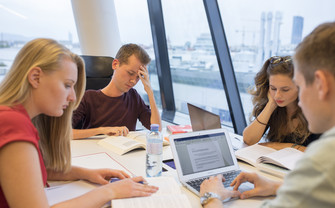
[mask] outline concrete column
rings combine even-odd
[[[71,0],[73,12],[78,34],[80,44],[83,55],[108,56],[116,57],[115,56],[118,50],[121,46],[121,42],[118,24],[114,4],[114,0]]]

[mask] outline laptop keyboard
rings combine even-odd
[[[242,170],[237,170],[239,171],[236,171],[225,173],[222,174],[225,179],[225,182],[223,182],[224,187],[229,187],[231,183],[241,171]],[[196,190],[200,192],[200,186],[203,181],[209,178],[210,177],[203,177],[205,178],[200,178],[185,182]]]

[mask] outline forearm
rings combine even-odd
[[[243,134],[243,140],[245,144],[251,145],[255,144],[260,141],[264,133],[266,126],[264,125],[259,124],[255,119],[251,124],[244,129]]]
[[[103,129],[97,128],[92,128],[90,129],[73,129],[73,139],[78,139],[85,138],[97,135],[97,134],[101,134],[102,130]]]
[[[263,143],[258,143],[261,145],[265,146],[278,150],[285,148],[292,147],[293,143],[288,143],[272,142],[267,142]]]
[[[262,143],[260,144],[277,150],[278,150],[286,148],[293,148],[301,151],[304,152],[306,147],[304,147],[304,146],[292,143],[288,143],[272,142],[265,142],[267,143]]]
[[[296,149],[300,151],[305,152],[306,148],[307,147],[302,145],[291,143],[287,143],[290,144],[290,147]]]
[[[159,129],[161,132],[162,127],[160,115],[155,101],[153,91],[152,90],[148,92],[147,92],[149,100],[151,111],[151,116],[150,120],[151,124],[159,124]]]
[[[48,170],[48,180],[53,180],[57,181],[59,180],[68,181],[72,181],[74,180],[85,179],[86,181],[87,177],[85,176],[89,175],[86,173],[90,170],[85,168],[80,167],[72,166],[69,172],[63,173],[65,172],[57,172],[52,170]]]
[[[255,119],[249,126],[247,126],[243,132],[243,138],[245,143],[249,145],[252,145],[258,142],[259,142],[263,135],[267,126],[269,120],[275,108],[269,104],[267,104],[263,110]]]

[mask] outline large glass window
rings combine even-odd
[[[292,55],[297,44],[318,25],[327,21],[333,21],[335,17],[333,10],[335,7],[335,1],[329,0],[322,0],[322,2],[315,0],[306,1],[302,0],[298,0],[294,1],[286,0],[279,1],[271,0],[266,1],[262,0],[244,1],[246,0],[218,0],[219,7],[229,46],[231,56],[247,122],[248,122],[253,106],[251,102],[251,97],[248,91],[254,84],[254,78],[257,72],[259,71],[265,60],[272,56],[279,55],[277,56]]]
[[[150,56],[152,60],[148,67],[150,78],[150,82],[154,92],[156,102],[158,106],[161,106],[160,90],[158,81],[157,70],[155,60],[155,56],[153,47],[153,43],[150,25],[150,22],[147,4],[147,0],[114,0],[118,22],[121,39],[122,44],[131,43],[135,43],[142,46],[146,50]],[[140,94],[145,101],[145,102],[149,103],[148,97],[140,80],[137,85],[134,87]]]
[[[9,69],[17,53],[25,43],[35,38],[41,37],[46,38],[52,38],[57,40],[68,47],[74,52],[80,54],[80,50],[78,40],[71,4],[71,2],[67,0],[9,0],[2,0],[0,3],[0,27],[0,81]]]
[[[204,7],[202,0],[162,0],[162,6],[167,39],[168,43],[168,49],[176,108],[179,111],[187,113],[187,102],[191,103],[217,114],[221,116],[221,121],[228,126],[232,126],[229,110],[222,82],[215,52]]]

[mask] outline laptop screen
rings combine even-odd
[[[177,152],[183,175],[187,175],[211,170],[230,166],[234,166],[234,161],[230,152],[225,133],[221,132],[219,133],[211,134],[194,136],[185,138],[179,138],[174,139],[175,147]]]
[[[212,129],[216,129],[221,128],[221,125],[220,116],[208,111],[198,107],[189,103],[187,103],[189,113],[192,127],[193,132],[194,131],[198,131]]]

